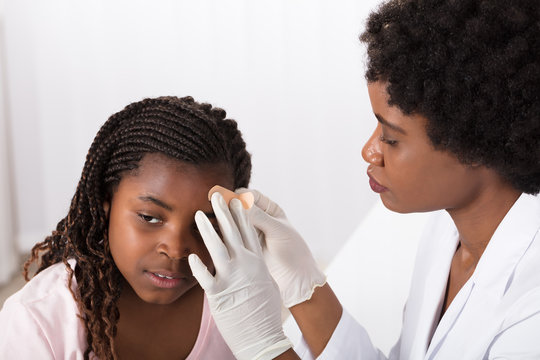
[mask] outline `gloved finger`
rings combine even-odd
[[[195,277],[203,289],[208,293],[208,292],[212,293],[213,287],[215,280],[213,276],[209,273],[206,266],[200,259],[197,255],[193,253],[188,256],[188,262],[194,277]]]
[[[224,244],[209,220],[203,212],[199,210],[195,215],[195,221],[205,245],[213,261],[216,268],[216,271],[226,265],[230,259],[230,254],[225,244]]]
[[[250,223],[246,215],[246,212],[240,200],[236,199],[231,199],[230,205],[231,213],[237,225],[241,235],[244,245],[246,248],[259,256],[262,256],[262,249],[258,239],[258,237],[254,227]]]
[[[280,230],[283,226],[283,222],[279,219],[272,216],[263,210],[257,207],[252,207],[247,213],[249,219],[252,225],[257,229],[263,232],[266,237]]]
[[[240,187],[242,188],[238,188],[234,191],[238,194],[242,194],[246,192],[251,192],[254,196],[254,205],[258,196],[259,198],[261,195],[258,191],[254,190],[249,190],[251,189]],[[260,229],[256,228],[255,229],[259,241],[258,242],[260,246],[264,248],[265,245],[264,234]],[[257,206],[253,207],[251,208],[257,208]]]
[[[279,205],[274,202],[269,198],[258,191],[253,189],[246,189],[242,188],[237,190],[239,193],[248,191],[252,193],[254,197],[254,205],[264,211],[268,214],[274,217],[280,217],[285,218],[286,216],[283,210],[279,206]]]
[[[231,258],[235,257],[238,250],[244,247],[242,241],[240,233],[237,226],[223,197],[219,192],[214,192],[211,197],[211,201],[214,212],[218,221],[219,227],[225,244],[229,252]]]

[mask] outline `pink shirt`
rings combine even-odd
[[[49,267],[36,276],[20,290],[7,299],[0,313],[0,358],[5,359],[83,359],[84,352],[87,347],[86,334],[83,324],[77,315],[78,311],[77,306],[67,286],[68,274],[63,262]],[[212,317],[205,296],[200,328],[196,342],[187,360],[208,359],[235,359],[216,327]],[[76,263],[70,261],[71,267]],[[74,280],[73,286],[77,287]]]

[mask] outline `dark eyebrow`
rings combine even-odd
[[[172,206],[169,205],[160,200],[155,198],[151,196],[139,196],[138,199],[147,202],[151,202],[169,211],[173,210]],[[204,212],[205,215],[210,219],[215,219],[216,217],[215,213],[212,211],[210,212]]]
[[[167,204],[162,201],[151,196],[139,196],[138,199],[147,202],[151,202],[169,211],[171,211],[173,210],[171,206]]]
[[[398,126],[389,122],[381,116],[377,114],[374,114],[378,121],[382,124],[390,128],[391,129],[401,133],[405,135],[406,134],[405,130]]]

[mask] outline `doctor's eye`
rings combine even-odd
[[[380,135],[379,140],[382,142],[391,146],[393,146],[397,144],[397,141],[395,140],[391,140],[386,138],[384,135]]]

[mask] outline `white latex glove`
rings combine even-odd
[[[309,248],[300,235],[290,224],[284,212],[278,205],[256,190],[249,189],[237,189],[238,194],[248,191],[253,193],[255,201],[253,207],[247,212],[251,223],[263,234],[263,255],[269,270],[279,287],[284,305],[289,308],[295,305],[310,299],[316,287],[323,286],[326,282],[326,276],[318,267]]]
[[[281,319],[281,299],[277,286],[273,280],[262,258],[262,252],[255,228],[250,224],[240,200],[234,199],[230,202],[230,211],[221,194],[217,192],[210,197],[223,239],[221,239],[204,213],[199,210],[194,217],[205,244],[213,260],[216,271],[215,277],[211,275],[198,256],[194,254],[189,255],[189,264],[195,277],[206,293],[211,311],[218,328],[237,359],[243,360],[264,359],[272,359],[291,348],[292,344],[284,334]]]

